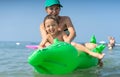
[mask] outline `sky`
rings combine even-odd
[[[108,36],[112,36],[115,37],[116,41],[116,42],[120,43],[120,1],[118,0],[60,0],[60,1],[63,6],[63,8],[61,8],[60,15],[63,16],[68,16],[70,17],[76,31],[76,35],[77,35],[74,40],[74,41],[79,42],[89,42],[92,35],[95,35],[98,43],[100,41],[104,41],[108,42]],[[43,21],[44,17],[48,14],[45,11],[45,9],[44,4],[45,0],[0,0],[0,41],[32,41],[37,42],[41,41],[41,37],[39,29],[40,25]]]

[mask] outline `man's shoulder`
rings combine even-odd
[[[68,16],[59,16],[62,18],[71,18]]]
[[[61,16],[62,21],[66,21],[65,22],[70,20],[70,17],[68,16]]]

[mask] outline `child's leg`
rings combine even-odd
[[[85,43],[85,47],[91,50],[95,48],[97,45],[98,44],[90,43]]]
[[[71,44],[77,48],[75,49],[77,49],[81,51],[83,51],[94,57],[99,58],[97,59],[102,59],[104,56],[104,54],[102,54],[96,53],[91,51],[85,47],[83,45],[72,42]]]

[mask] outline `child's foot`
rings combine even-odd
[[[102,59],[103,58],[105,54],[103,53],[99,54],[101,53],[92,52],[88,54],[99,59]]]
[[[98,59],[102,59],[103,58],[105,54],[103,53],[98,55]]]

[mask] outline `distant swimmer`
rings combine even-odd
[[[111,49],[109,50],[113,49],[114,45],[115,47],[115,38],[111,36],[108,37],[109,42],[108,45],[108,49]]]

